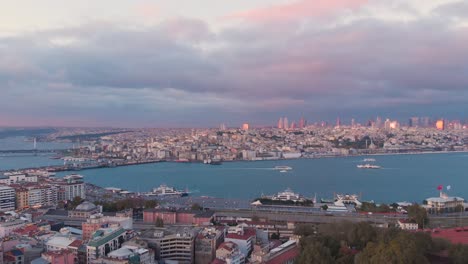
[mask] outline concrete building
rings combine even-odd
[[[121,216],[115,215],[117,216],[105,216],[100,213],[89,216],[88,220],[82,223],[82,228],[83,234],[82,236],[83,240],[87,240],[91,238],[92,234],[97,230],[107,225],[115,225],[123,228],[126,230],[131,230],[133,227],[133,219],[130,217],[125,215]]]
[[[414,220],[406,219],[399,219],[398,222],[398,226],[403,230],[418,230],[419,226],[418,225]]]
[[[188,224],[201,226],[204,225],[209,225],[214,217],[214,211],[180,211],[160,209],[150,209],[143,212],[143,218],[144,222],[149,223],[155,223],[158,218],[162,219],[165,224]]]
[[[99,213],[102,213],[101,207],[99,207],[90,202],[86,201],[79,205],[73,210],[68,211],[68,215],[69,217],[82,218],[88,218],[92,215]]]
[[[460,197],[451,197],[441,191],[439,197],[433,197],[425,199],[426,203],[424,206],[428,211],[429,213],[446,212],[455,212],[457,207],[459,207],[463,208],[464,203],[464,199]]]
[[[25,221],[17,219],[13,219],[15,220],[9,220],[0,222],[0,238],[2,238],[9,235],[12,231],[24,226],[25,225]]]
[[[229,241],[228,241],[221,244],[216,251],[216,259],[211,263],[216,263],[237,264],[244,264],[245,262],[245,255],[240,251],[239,247],[236,243]]]
[[[214,227],[208,227],[210,228],[205,228],[198,233],[195,240],[195,263],[211,263],[216,257],[216,250],[220,244],[224,242],[224,230],[221,230]]]
[[[96,231],[87,245],[86,249],[87,255],[87,259],[88,263],[101,257],[105,257],[112,251],[119,249],[126,240],[125,230],[120,227],[116,228],[103,228]]]
[[[6,211],[15,210],[16,193],[15,192],[14,188],[12,188],[8,186],[0,186],[0,211]]]
[[[64,178],[59,181],[56,182],[58,189],[58,200],[61,201],[72,200],[76,197],[79,197],[83,199],[86,199],[86,195],[85,184],[82,180],[83,176],[74,174],[73,175],[69,175],[64,177]]]
[[[172,227],[170,228],[163,228],[148,230],[141,235],[141,239],[148,243],[149,247],[155,250],[156,259],[166,261],[177,261],[181,264],[189,264],[194,263],[194,258],[195,238],[199,230],[198,228],[184,227]]]
[[[253,228],[246,228],[241,225],[239,225],[235,227],[229,227],[225,236],[225,241],[228,242],[232,242],[238,245],[241,252],[244,256],[248,257],[253,249],[253,245],[256,239],[256,230]]]

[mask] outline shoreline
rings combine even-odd
[[[238,163],[247,162],[279,161],[298,160],[314,159],[333,158],[348,158],[352,157],[379,156],[419,155],[430,154],[439,154],[464,153],[468,154],[468,150],[461,150],[459,151],[431,151],[411,152],[389,153],[370,153],[366,154],[344,155],[326,155],[312,156],[293,158],[260,159],[258,160],[223,160],[222,162],[231,163],[240,162]],[[93,169],[101,169],[121,167],[134,166],[159,163],[164,162],[186,164],[198,164],[209,165],[211,164],[204,164],[203,161],[198,161],[179,162],[176,160],[155,160],[151,161],[143,161],[125,164],[120,164],[113,166],[101,166],[99,165],[87,168],[76,169],[64,168],[63,165],[49,166],[44,166],[25,168],[18,168],[0,171],[0,173],[10,172],[14,171],[35,170],[46,170],[50,172],[75,172]],[[219,166],[221,165],[210,165],[213,166]]]

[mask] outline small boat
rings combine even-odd
[[[380,169],[381,167],[382,166],[367,164],[363,164],[365,165],[357,165],[357,168],[366,169]]]
[[[288,171],[286,170],[280,170],[281,173],[286,173]]]
[[[373,158],[366,158],[362,160],[365,162],[374,162],[377,160]]]
[[[179,159],[175,161],[178,163],[187,163],[191,162],[187,159]]]
[[[286,171],[288,170],[292,170],[292,168],[288,166],[275,166],[274,168],[275,170],[279,170],[281,171],[286,170]]]

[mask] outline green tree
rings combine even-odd
[[[321,208],[326,211],[328,208],[328,204],[327,206],[326,204],[321,207]]]
[[[457,245],[452,245],[449,250],[449,257],[451,260],[453,264],[458,264],[467,263],[468,257],[468,246],[460,244],[455,244]]]
[[[163,219],[162,219],[159,217],[157,218],[155,223],[156,227],[164,227],[164,223]]]
[[[198,211],[204,210],[203,209],[203,207],[197,203],[193,203],[191,207],[191,210]]]
[[[146,200],[144,203],[144,207],[147,208],[155,208],[158,204],[158,202],[154,200]]]
[[[77,196],[76,197],[75,196],[71,202],[71,207],[74,209],[80,204],[84,201],[81,197]]]
[[[417,204],[413,204],[415,205],[408,206],[407,210],[409,218],[414,220],[419,226],[419,228],[422,228],[428,224],[429,220],[426,209],[422,207]]]
[[[274,240],[276,240],[280,239],[280,235],[279,231],[276,232],[271,234],[270,238]]]
[[[309,264],[313,263],[320,264],[330,264],[334,263],[334,259],[331,255],[330,250],[321,243],[317,241],[313,241],[311,242],[306,244],[306,246],[302,249],[297,261],[298,264]]]

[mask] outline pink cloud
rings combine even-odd
[[[238,13],[234,13],[224,17],[224,19],[242,19],[259,22],[270,21],[281,21],[301,17],[314,16],[318,17],[325,16],[344,9],[354,9],[359,7],[366,3],[369,0],[302,0],[292,3],[280,5],[274,5],[269,7],[250,10]]]

